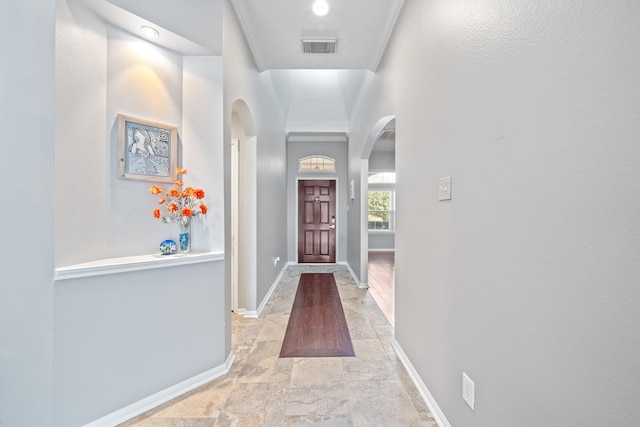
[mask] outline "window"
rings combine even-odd
[[[371,231],[395,231],[395,172],[391,171],[373,171],[369,173],[368,182],[368,229]]]
[[[369,190],[368,195],[368,230],[376,230],[393,231],[395,228],[395,190]]]
[[[395,172],[370,172],[368,179],[368,184],[395,184]]]
[[[323,156],[309,156],[299,160],[299,172],[336,172],[335,163],[335,159]]]

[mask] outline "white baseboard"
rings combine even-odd
[[[368,252],[395,252],[395,248],[383,249],[374,249],[370,248],[369,247]]]
[[[283,267],[278,275],[275,279],[269,290],[263,299],[261,303],[256,312],[256,317],[260,316],[269,299],[277,286],[285,271],[290,264],[291,263],[285,263]],[[248,318],[249,316],[244,315]]]
[[[394,338],[392,345],[402,363],[406,369],[409,375],[422,397],[425,401],[430,411],[437,423],[439,427],[452,427],[448,421],[432,395],[424,383],[399,344]]]
[[[257,318],[258,316],[258,312],[256,311],[249,311],[245,309],[247,308],[238,308],[237,312],[235,313],[246,318]]]
[[[352,269],[349,263],[347,262],[341,262],[340,264],[346,266],[350,272],[354,280],[359,288],[367,289],[369,287],[367,283],[361,283]]]
[[[231,351],[228,357],[224,364],[211,369],[168,388],[96,420],[85,425],[84,427],[107,427],[116,426],[137,416],[155,408],[192,390],[216,379],[228,373],[235,359],[235,354]]]

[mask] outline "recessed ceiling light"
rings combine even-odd
[[[151,27],[147,26],[143,26],[140,28],[142,33],[149,38],[157,38],[159,35],[158,31]]]
[[[327,14],[329,10],[329,5],[326,0],[315,0],[314,5],[313,3],[312,9],[314,13],[315,14],[319,16],[323,16]]]

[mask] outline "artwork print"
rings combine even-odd
[[[120,174],[123,178],[149,181],[172,182],[176,165],[177,127],[170,126],[122,115],[118,115],[119,134]]]

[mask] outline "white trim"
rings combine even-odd
[[[359,288],[368,289],[369,287],[367,283],[361,283],[352,269],[349,263],[347,262],[340,262],[339,264],[347,267],[354,280]]]
[[[184,394],[216,379],[228,373],[235,359],[235,354],[231,351],[224,364],[204,372],[132,404],[107,415],[85,425],[85,427],[95,427],[116,426],[139,415],[157,407]]]
[[[400,14],[400,12],[404,3],[404,0],[396,1],[391,5],[394,10],[387,14],[387,20],[384,25],[380,28],[378,30],[382,36],[379,41],[373,52],[369,69],[375,73],[377,70],[388,43],[392,35],[395,24]]]
[[[262,314],[262,310],[263,310],[272,294],[277,286],[289,264],[285,263],[283,267],[265,296],[262,301],[257,310],[257,317],[258,317]],[[244,316],[247,317],[249,316]]]
[[[451,427],[451,425],[448,421],[432,395],[424,383],[408,358],[394,337],[392,344],[393,347],[400,360],[406,369],[409,375],[429,409],[439,427]]]
[[[240,315],[246,318],[257,318],[258,316],[258,312],[256,311],[249,311],[245,309],[247,308],[238,308],[238,311],[237,309],[236,314]]]
[[[316,181],[318,180],[335,181],[336,222],[335,227],[335,259],[338,260],[340,255],[339,251],[340,247],[339,242],[339,229],[338,225],[341,219],[340,216],[339,191],[339,177],[315,177],[297,176],[295,179],[295,250],[295,259],[299,260],[298,246],[299,240],[299,181]],[[326,265],[332,263],[318,263]]]
[[[342,142],[346,143],[349,141],[348,134],[344,132],[288,132],[286,138],[286,142]]]
[[[153,269],[224,260],[224,252],[204,252],[202,253],[192,253],[183,255],[179,254],[173,255],[163,255],[157,254],[126,257],[105,259],[63,267],[56,268],[54,274],[55,281],[112,274],[138,271],[142,270]]]
[[[238,280],[239,274],[238,270],[239,254],[238,236],[239,218],[239,198],[238,194],[239,186],[239,154],[238,150],[240,141],[238,138],[232,138],[230,149],[230,173],[231,177],[230,182],[231,192],[230,190],[231,205],[230,221],[231,229],[231,256],[230,260],[231,280],[231,310],[237,312],[238,310]]]
[[[383,249],[379,248],[375,249],[370,248],[369,250],[368,248],[368,252],[395,252],[395,248],[390,248],[386,249],[382,248]]]
[[[249,15],[245,10],[243,2],[236,0],[230,0],[241,27],[244,33],[252,55],[260,72],[264,71],[266,70],[263,58],[260,49],[258,48],[259,44],[256,40],[256,37],[253,31],[253,26],[244,18]]]
[[[359,188],[361,216],[360,227],[360,277],[364,280],[368,282],[368,251],[369,245],[368,222],[368,182],[369,158],[360,160],[360,190]]]

